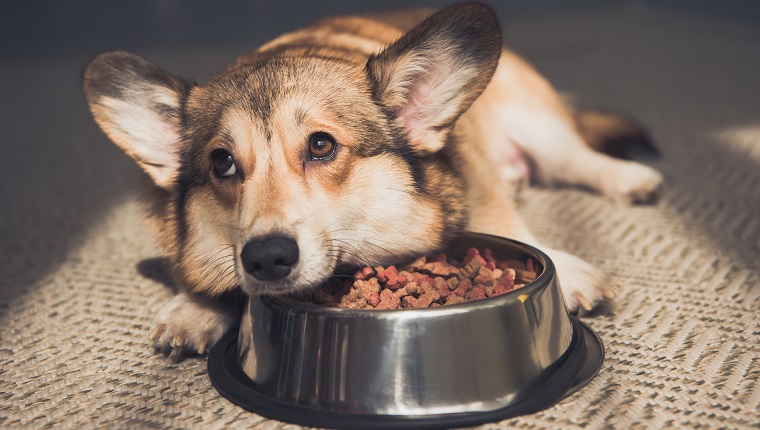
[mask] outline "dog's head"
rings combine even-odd
[[[204,85],[193,85],[176,78],[131,53],[113,52],[96,57],[85,70],[84,89],[94,118],[107,135],[146,171],[156,185],[171,194],[168,219],[175,244],[175,260],[185,281],[198,291],[217,294],[237,284],[250,294],[286,292],[309,288],[331,276],[338,265],[380,264],[428,251],[465,226],[466,214],[462,204],[463,189],[448,160],[440,153],[456,120],[483,91],[494,72],[501,49],[500,30],[492,12],[487,7],[470,4],[445,9],[433,15],[362,65],[316,56],[273,58],[229,69]]]

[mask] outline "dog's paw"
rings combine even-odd
[[[228,330],[239,322],[239,312],[236,304],[224,300],[209,298],[185,293],[181,293],[176,296],[159,311],[154,320],[150,336],[155,348],[165,353],[170,353],[170,358],[179,359],[183,353],[195,353],[202,354],[216,343]]]
[[[608,176],[603,191],[605,195],[618,202],[626,204],[636,204],[640,203],[647,204],[656,202],[661,192],[664,180],[663,175],[651,167],[635,162],[627,162],[623,165],[618,167],[613,174]]]
[[[569,311],[573,313],[590,311],[599,304],[605,301],[610,301],[617,296],[619,284],[601,271],[587,262],[579,258],[561,251],[551,251],[550,256],[555,265],[562,292]]]

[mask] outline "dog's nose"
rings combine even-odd
[[[274,281],[282,279],[286,277],[297,263],[299,258],[299,250],[298,245],[294,239],[290,237],[281,235],[258,238],[254,238],[247,242],[241,253],[241,259],[245,270],[254,277],[263,281]]]

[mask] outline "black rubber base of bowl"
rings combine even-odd
[[[410,416],[401,415],[348,414],[315,409],[282,402],[264,395],[255,389],[255,385],[245,374],[238,363],[236,354],[237,336],[235,332],[229,333],[211,350],[208,361],[209,376],[213,386],[226,398],[247,410],[269,418],[305,426],[344,429],[405,429],[466,427],[498,421],[547,409],[583,387],[596,376],[604,360],[604,348],[600,339],[588,326],[571,316],[573,327],[573,338],[567,351],[528,386],[523,387],[509,406],[492,411]]]

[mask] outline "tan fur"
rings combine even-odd
[[[578,124],[576,113],[561,100],[550,84],[517,55],[501,47],[498,25],[488,8],[471,4],[452,7],[425,19],[432,11],[422,9],[376,15],[333,17],[284,35],[245,55],[206,85],[187,87],[132,54],[110,53],[94,59],[85,74],[85,90],[96,121],[113,141],[139,162],[161,188],[153,208],[164,220],[163,239],[184,288],[196,295],[179,297],[156,318],[157,346],[183,347],[176,339],[189,339],[187,347],[209,346],[218,339],[219,330],[193,329],[191,313],[203,305],[197,296],[219,297],[240,287],[249,294],[277,294],[311,288],[331,275],[338,264],[387,264],[438,248],[459,231],[467,229],[512,237],[544,248],[556,262],[569,306],[586,306],[614,295],[614,284],[583,260],[538,244],[522,221],[515,205],[516,184],[507,160],[515,151],[524,154],[539,181],[585,185],[621,202],[647,200],[658,188],[662,177],[648,167],[603,156],[590,148],[584,136],[597,128],[587,121]],[[301,258],[287,278],[276,283],[256,281],[242,266],[239,252],[250,239],[279,233],[297,238]],[[334,157],[326,161],[308,159],[308,137],[316,132],[329,133],[339,145]],[[141,140],[129,132],[135,122],[129,112],[144,113],[153,119],[171,157],[147,137]],[[213,174],[209,153],[223,148],[234,158],[236,174],[228,178]],[[233,310],[209,297],[208,315]],[[173,147],[181,131],[183,147],[175,154]],[[148,104],[143,96],[146,88],[155,90]],[[187,123],[179,124],[180,108]]]

